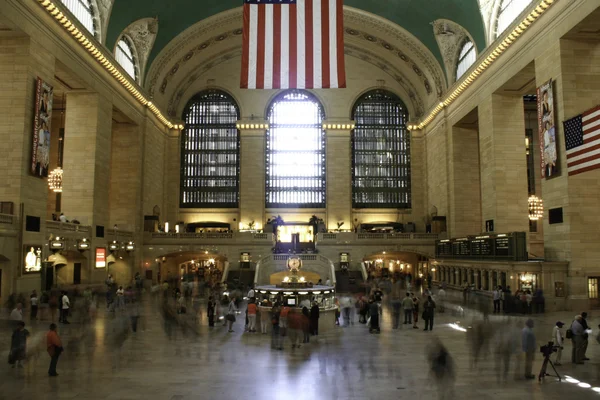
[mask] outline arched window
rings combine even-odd
[[[181,139],[181,167],[180,206],[184,208],[237,208],[239,199],[239,133],[236,126],[239,116],[238,106],[230,96],[223,92],[215,90],[210,90],[198,94],[190,100],[184,112],[183,117],[185,124]]]
[[[405,105],[396,95],[382,90],[375,90],[363,95],[356,103],[353,110],[353,117],[355,124],[355,128],[352,134],[352,160],[353,208],[411,208],[411,176],[410,135],[406,128],[408,117]]]
[[[115,51],[115,56],[116,60],[123,68],[133,79],[137,81],[138,76],[137,71],[137,64],[132,45],[129,39],[124,36],[118,41]]]
[[[532,2],[532,0],[500,0],[499,8],[497,13],[496,36],[497,37],[503,33],[515,20]]]
[[[460,51],[459,56],[457,63],[456,76],[456,80],[458,80],[471,66],[475,61],[477,56],[473,42],[470,39],[463,44]]]
[[[88,31],[94,35],[96,35],[96,29],[94,20],[95,18],[95,13],[90,0],[61,0],[62,2],[69,10]]]
[[[325,207],[326,195],[325,156],[325,133],[322,125],[325,118],[323,107],[315,97],[308,92],[299,90],[285,91],[275,99],[268,110],[267,118],[269,123],[266,141],[266,208],[320,208]]]

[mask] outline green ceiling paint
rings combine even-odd
[[[443,18],[451,20],[465,27],[475,40],[479,50],[485,49],[485,37],[483,23],[479,9],[478,0],[345,0],[345,4],[384,17],[406,29],[426,45],[443,66],[443,61],[430,23],[437,19]],[[164,47],[179,34],[199,21],[216,14],[243,5],[243,0],[115,0],[108,29],[106,44],[108,48],[113,49],[120,33],[131,23],[141,18],[158,17],[159,23],[158,35],[148,61],[148,67]]]

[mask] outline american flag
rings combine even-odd
[[[600,168],[600,106],[598,106],[564,122],[565,142],[566,143],[568,175],[570,176],[585,172],[593,169]]]
[[[320,88],[345,88],[346,84],[344,57],[343,20],[343,0],[244,0],[243,52],[242,57],[241,88],[255,89]]]

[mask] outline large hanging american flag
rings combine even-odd
[[[567,159],[568,175],[570,176],[585,172],[594,169],[600,168],[600,106],[598,106],[564,122],[564,130],[567,155]]]
[[[241,88],[256,89],[279,89],[296,88],[300,89],[327,88],[346,88],[346,82],[344,56],[343,0],[244,0],[243,46],[241,80]]]

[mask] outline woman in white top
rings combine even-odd
[[[30,318],[31,320],[35,320],[37,318],[38,304],[38,298],[37,293],[34,289],[30,297],[30,303],[31,307]]]
[[[124,290],[122,286],[119,286],[119,288],[116,292],[117,300],[117,308],[119,308],[123,306],[124,302]]]

